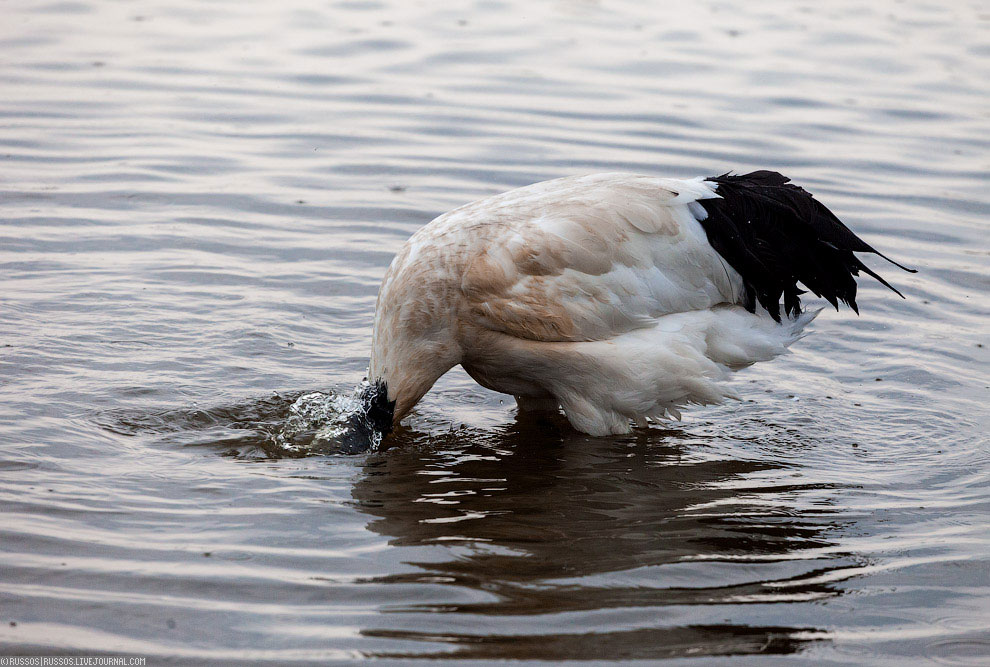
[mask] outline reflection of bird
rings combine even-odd
[[[487,661],[514,659],[572,661],[603,656],[644,659],[797,652],[824,632],[795,615],[772,626],[742,610],[753,603],[798,605],[842,595],[847,588],[838,583],[863,561],[843,543],[844,513],[831,505],[833,485],[791,477],[791,465],[772,455],[762,460],[734,456],[730,440],[659,428],[606,440],[583,437],[556,419],[510,423],[483,431],[469,428],[436,434],[410,428],[391,436],[387,453],[369,456],[351,488],[355,508],[369,517],[367,529],[386,538],[404,566],[362,581],[388,597],[403,601],[396,613],[378,614],[360,634],[392,642],[405,660],[454,658]],[[761,442],[767,450],[795,451],[815,443],[768,425]],[[616,610],[636,616],[633,624],[607,622]],[[734,612],[712,617],[714,606]]]
[[[627,432],[632,422],[673,415],[687,403],[711,404],[735,395],[719,382],[732,370],[782,355],[816,313],[801,311],[797,282],[837,307],[840,300],[855,309],[856,277],[860,270],[891,286],[857,259],[853,252],[878,252],[846,228],[823,204],[776,172],[763,172],[683,181],[614,173],[557,179],[513,190],[445,213],[414,234],[394,258],[384,278],[378,297],[367,390],[362,395],[372,429],[386,433],[408,413],[440,376],[458,363],[484,387],[514,395],[521,409],[556,410],[561,407],[574,428],[594,436]]]

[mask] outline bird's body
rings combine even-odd
[[[814,315],[799,310],[797,280],[834,303],[841,299],[855,308],[855,274],[861,269],[873,274],[853,256],[852,251],[874,252],[807,193],[771,171],[684,181],[618,173],[563,178],[524,187],[460,207],[433,220],[410,238],[387,269],[378,298],[369,371],[369,402],[385,430],[403,418],[441,375],[458,363],[484,387],[516,396],[521,409],[562,409],[574,427],[593,436],[627,432],[631,424],[678,413],[686,403],[715,403],[735,394],[722,383],[730,371],[783,354]],[[777,304],[784,296],[784,318]]]

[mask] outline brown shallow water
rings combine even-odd
[[[480,1],[451,9],[376,0],[327,3],[101,2],[3,3],[0,52],[0,654],[140,654],[152,663],[272,664],[414,659],[556,661],[680,659],[693,664],[803,661],[815,664],[990,663],[988,260],[988,9],[980,2],[695,3],[680,7],[617,1]],[[867,283],[860,294],[861,314],[824,312],[791,356],[745,371],[735,380],[745,402],[688,411],[683,422],[610,439],[588,439],[558,423],[516,421],[512,402],[478,388],[460,370],[441,381],[386,451],[352,457],[273,458],[268,434],[283,424],[291,400],[307,390],[349,390],[364,374],[377,284],[393,253],[413,230],[444,210],[485,195],[541,179],[605,169],[685,177],[762,167],[777,168],[812,190],[867,240],[920,273],[885,270],[908,300]]]

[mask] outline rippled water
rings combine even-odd
[[[784,654],[815,663],[990,662],[988,263],[988,22],[985,3],[833,2],[655,4],[617,0],[481,1],[449,9],[383,0],[333,2],[102,2],[4,3],[0,37],[0,647],[2,653],[137,654],[157,662],[317,663],[376,658],[583,660],[684,658],[762,664]],[[791,356],[742,372],[736,382],[744,403],[687,412],[684,422],[605,440],[581,436],[562,423],[516,421],[513,405],[454,371],[430,394],[386,451],[353,457],[276,458],[271,443],[296,397],[311,391],[350,392],[366,368],[374,296],[390,256],[417,227],[457,204],[532,181],[601,169],[686,177],[762,167],[779,169],[813,191],[871,243],[920,273],[887,272],[907,301],[867,282],[860,297],[862,314],[824,312]]]

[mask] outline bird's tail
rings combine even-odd
[[[708,215],[701,223],[712,246],[742,277],[745,287],[745,307],[753,313],[758,301],[776,321],[780,321],[780,300],[783,295],[785,314],[794,315],[800,312],[800,295],[805,292],[797,287],[798,281],[816,295],[823,297],[837,309],[840,300],[857,312],[855,278],[862,271],[903,297],[901,293],[857,258],[855,252],[874,253],[906,271],[914,272],[882,254],[853,233],[828,209],[810,194],[779,173],[771,171],[758,171],[742,175],[727,174],[706,179],[714,188],[719,198],[698,201]]]

